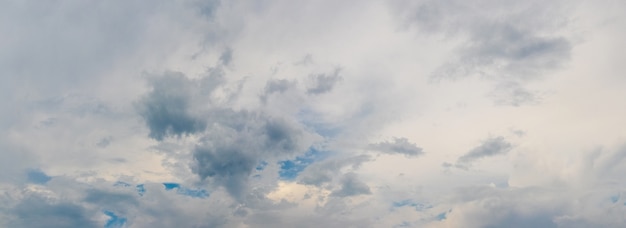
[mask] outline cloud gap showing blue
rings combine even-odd
[[[279,173],[279,177],[284,180],[294,180],[299,174],[301,172],[308,166],[312,164],[313,162],[321,160],[324,158],[326,153],[324,153],[314,148],[310,148],[303,156],[299,156],[292,160],[279,161],[278,164],[280,168]]]
[[[613,195],[615,196],[611,196],[610,199],[612,203],[617,203],[619,201],[620,197],[620,195]]]
[[[446,219],[447,217],[447,212],[443,212],[441,213],[436,216],[437,220],[442,221]]]
[[[320,114],[316,113],[312,110],[308,109],[302,109],[297,115],[300,123],[313,130],[313,131],[326,138],[332,138],[338,135],[341,131],[340,127],[336,126],[332,126],[334,124],[322,122],[319,118]]]
[[[146,188],[145,190],[144,184],[138,184],[137,186],[136,184],[136,189],[139,195],[142,196],[143,196],[146,191]]]
[[[104,211],[104,214],[110,217],[110,219],[105,223],[104,228],[123,228],[127,221],[127,219],[123,217],[120,217],[113,212],[109,211]]]
[[[130,184],[125,182],[119,181],[118,181],[112,186],[119,187],[129,187],[132,185]]]
[[[27,178],[29,182],[37,184],[45,184],[53,178],[47,175],[42,171],[38,169],[34,169],[32,170],[28,170],[27,173]]]
[[[417,211],[423,211],[429,209],[433,207],[432,205],[424,204],[425,203],[416,202],[410,199],[405,199],[405,200],[393,202],[392,204],[393,208],[408,207],[412,207]]]
[[[205,198],[209,197],[209,192],[204,189],[192,189],[181,186],[179,183],[167,182],[163,184],[166,191],[170,191],[176,189],[176,193],[180,195],[188,196],[194,198]]]
[[[255,170],[260,171],[264,170],[268,164],[266,161],[261,161],[257,167],[256,166]]]

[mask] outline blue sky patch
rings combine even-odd
[[[432,208],[432,205],[424,204],[425,203],[414,202],[414,201],[410,199],[405,199],[407,200],[397,201],[392,203],[393,208],[406,207],[411,207],[415,208],[416,211],[423,211]]]
[[[446,219],[447,217],[447,213],[445,212],[443,212],[441,213],[436,216],[437,220],[441,221]]]
[[[45,184],[53,178],[47,175],[42,171],[38,169],[34,169],[32,170],[27,171],[27,178],[29,182],[37,184]]]
[[[402,223],[392,226],[395,228],[406,227],[410,227],[411,225],[411,223],[407,221],[403,221]]]
[[[206,198],[210,195],[209,194],[206,190],[202,189],[194,189],[184,188],[180,188],[177,190],[177,194],[188,196],[189,196],[193,198]]]
[[[169,190],[168,191],[173,189],[180,188],[180,184],[176,183],[163,183],[163,184],[165,188],[165,190]]]
[[[612,203],[617,203],[619,201],[620,197],[619,195],[614,195],[616,196],[611,196],[610,199]]]
[[[257,171],[261,171],[265,169],[268,164],[266,161],[261,161],[257,167],[255,168]]]
[[[143,196],[146,191],[144,185],[145,184],[138,184],[136,187],[136,189],[139,195],[142,196]]]
[[[119,181],[118,181],[112,186],[119,187],[129,187],[132,185],[130,184],[125,182]]]
[[[314,162],[323,158],[324,153],[321,152],[311,147],[303,156],[299,156],[292,160],[279,161],[278,164],[280,168],[279,173],[280,178],[284,180],[294,180],[299,174],[301,172],[308,166]]]
[[[326,138],[331,138],[338,135],[341,131],[340,127],[333,125],[329,123],[322,122],[319,117],[321,114],[309,109],[303,109],[297,114],[300,123],[311,129],[318,134]]]
[[[182,195],[188,196],[194,198],[206,198],[210,195],[208,191],[204,189],[193,189],[184,187],[179,184],[180,183],[166,182],[168,183],[163,183],[164,186],[166,191],[169,191],[175,189],[177,194]]]
[[[105,223],[104,228],[122,228],[126,224],[127,220],[126,218],[117,216],[114,212],[108,211],[104,211],[104,214],[110,217],[110,219]]]

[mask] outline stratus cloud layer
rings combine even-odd
[[[428,1],[215,1],[211,0],[87,2],[69,0],[53,2],[8,1],[0,3],[0,65],[2,114],[0,120],[0,227],[522,227],[620,227],[626,219],[626,163],[626,123],[624,50],[626,46],[626,5],[620,1]]]

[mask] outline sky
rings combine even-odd
[[[622,227],[626,222],[626,60],[626,2],[619,0],[474,0],[354,0],[338,1],[264,0],[252,1],[186,0],[122,1],[60,0],[46,1],[0,0],[0,227],[367,227]]]

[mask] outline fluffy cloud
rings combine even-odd
[[[0,227],[450,227],[616,227],[623,224],[626,208],[624,131],[626,108],[619,105],[624,94],[623,64],[626,33],[623,14],[626,5],[616,1],[473,1],[447,0],[330,2],[273,0],[257,2],[198,0],[162,1],[110,1],[98,4],[66,0],[51,2],[7,1],[0,4],[0,66]]]
[[[179,73],[168,73],[160,78],[152,80],[153,91],[139,103],[138,108],[140,114],[145,120],[150,130],[150,137],[160,140],[169,135],[179,136],[183,134],[191,134],[199,131],[203,131],[206,126],[205,120],[201,119],[197,116],[193,116],[190,106],[194,106],[194,104],[190,104],[192,95],[191,90],[196,91],[201,90],[196,87],[196,82],[186,79],[185,76]],[[208,93],[212,92],[209,86]]]

